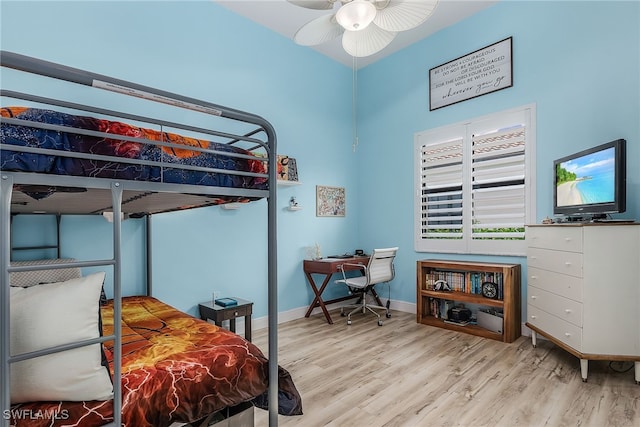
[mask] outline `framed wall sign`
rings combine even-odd
[[[493,44],[433,68],[429,70],[430,111],[503,89],[513,86],[512,43],[512,36]]]
[[[316,216],[321,217],[344,217],[346,214],[346,200],[345,189],[342,187],[316,186]]]

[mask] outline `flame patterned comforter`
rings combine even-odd
[[[164,162],[163,167],[144,165],[137,162],[131,163],[85,159],[12,151],[4,147],[0,152],[0,169],[5,170],[118,179],[256,189],[266,189],[266,178],[253,177],[170,168],[171,164],[205,167],[247,172],[268,173],[264,161],[247,159],[131,141],[79,134],[4,123],[0,123],[0,142],[4,144],[100,155],[145,161]],[[7,117],[145,139],[151,141],[159,141],[226,152],[252,155],[249,151],[229,145],[134,126],[125,123],[69,114],[51,110],[22,107],[7,107],[0,110],[2,118]]]
[[[123,303],[122,420],[124,427],[163,427],[175,422],[193,422],[225,407],[251,401],[257,406],[268,401],[266,394],[268,386],[268,361],[257,347],[236,334],[181,312],[151,297],[124,297]],[[99,426],[113,420],[112,401],[91,401],[87,402],[42,402],[14,405],[11,412],[18,416],[11,421],[16,427],[63,426]],[[288,415],[301,415],[301,398],[288,372],[279,367],[279,412]],[[102,308],[103,329],[105,336],[113,332],[113,306],[110,302]],[[113,342],[106,342],[105,351],[112,372]]]

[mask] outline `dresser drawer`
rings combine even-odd
[[[583,240],[582,227],[556,226],[549,226],[547,227],[528,227],[526,230],[526,241],[528,247],[532,247],[550,249],[573,252],[582,252],[583,244]]]
[[[570,299],[579,302],[583,302],[583,278],[567,275],[530,266],[528,268],[528,280],[527,285],[535,287]]]
[[[556,250],[549,250],[531,247],[527,249],[527,263],[529,267],[535,267],[546,270],[578,277],[583,277],[583,256],[581,253],[560,251]]]
[[[541,330],[578,351],[582,351],[582,328],[572,324],[540,309],[533,305],[527,304],[527,321]]]
[[[541,309],[559,318],[567,321],[579,327],[583,326],[582,322],[583,308],[582,303],[577,302],[572,300],[535,287],[528,286],[528,304]]]

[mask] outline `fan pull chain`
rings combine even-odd
[[[353,136],[352,149],[354,153],[359,142],[358,135],[357,110],[357,57],[353,56],[352,59],[352,86],[353,84],[352,93],[352,118]]]

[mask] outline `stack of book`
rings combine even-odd
[[[237,305],[237,300],[236,300],[232,298],[220,298],[214,300],[214,303],[219,306],[224,307],[233,306]]]

